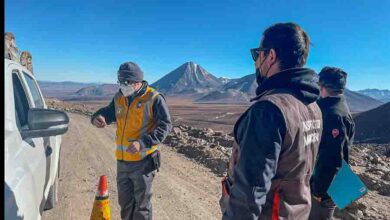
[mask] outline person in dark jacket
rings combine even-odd
[[[234,134],[238,149],[231,157],[237,159],[230,168],[232,173],[231,180],[232,184],[225,202],[222,202],[223,220],[278,219],[308,219],[311,206],[311,199],[309,181],[312,174],[321,136],[322,128],[321,112],[316,102],[319,97],[319,88],[315,80],[316,73],[312,70],[304,67],[308,56],[310,41],[308,35],[299,25],[292,23],[279,23],[265,29],[259,48],[251,49],[252,57],[255,62],[256,76],[258,87],[256,91],[257,97],[253,98],[254,103],[237,121],[234,128]]]
[[[310,219],[317,220],[328,219],[332,219],[334,211],[336,206],[327,193],[327,191],[335,175],[342,165],[342,159],[348,163],[350,145],[352,145],[355,129],[354,121],[351,115],[344,95],[344,91],[346,84],[347,73],[338,68],[332,67],[324,67],[319,74],[319,81],[321,94],[321,98],[317,102],[322,112],[324,126],[315,169],[311,182],[312,198],[312,209],[310,215]]]
[[[120,88],[109,105],[98,110],[91,118],[91,123],[97,127],[102,128],[111,123],[116,123],[116,143],[117,175],[118,198],[121,209],[121,218],[125,220],[152,220],[152,206],[151,201],[152,193],[151,189],[155,171],[159,166],[159,146],[163,141],[171,130],[172,126],[171,119],[167,105],[162,95],[152,88],[148,86],[148,84],[143,78],[143,73],[137,64],[130,62],[126,62],[119,67],[118,74],[118,80]]]

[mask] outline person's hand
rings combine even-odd
[[[99,128],[102,128],[106,126],[107,125],[104,117],[100,115],[96,116],[93,120],[93,125],[94,125]]]
[[[317,197],[313,195],[312,196],[317,202],[321,202],[322,201],[321,197]]]
[[[137,141],[135,141],[125,150],[129,153],[134,154],[140,152],[141,147],[139,142]]]

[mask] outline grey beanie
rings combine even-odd
[[[121,81],[130,80],[128,81],[142,82],[143,80],[143,72],[139,66],[136,63],[132,62],[126,62],[122,64],[121,64],[117,73],[118,73],[118,80]]]

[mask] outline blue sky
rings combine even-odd
[[[5,30],[15,34],[18,47],[22,50],[29,50],[33,56],[34,72],[39,80],[93,82],[116,82],[116,70],[123,61],[136,61],[144,71],[146,80],[154,82],[186,61],[194,61],[216,76],[237,78],[254,72],[253,62],[248,49],[258,46],[263,30],[277,22],[295,21],[308,32],[313,44],[309,56],[307,66],[319,71],[325,65],[341,67],[349,73],[348,87],[353,90],[368,88],[390,89],[390,1],[382,0],[355,0],[333,1],[295,1],[291,0],[255,1],[212,1],[208,0],[188,1],[152,1],[148,0],[130,1],[111,0],[101,1],[97,0],[93,1],[35,1],[5,0]]]

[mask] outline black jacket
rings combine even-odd
[[[325,199],[330,197],[326,192],[338,170],[341,168],[343,158],[348,164],[350,146],[352,145],[355,131],[355,125],[346,102],[344,94],[336,97],[328,97],[320,99],[317,102],[322,112],[324,126],[315,169],[311,182],[311,188],[314,195]]]
[[[156,120],[157,124],[156,128],[149,134],[144,134],[141,138],[141,144],[147,148],[149,148],[154,145],[159,144],[164,140],[171,130],[172,126],[171,117],[164,97],[160,93],[155,99],[152,108],[153,114]],[[115,107],[114,98],[108,106],[102,108],[93,114],[91,118],[91,123],[96,115],[101,115],[105,118],[107,125],[117,121],[116,120]],[[128,97],[128,105],[130,106],[135,97],[144,94],[147,88],[148,84],[146,81],[144,81],[141,89],[137,93],[133,95]]]
[[[284,117],[280,109],[272,103],[267,101],[261,101],[253,104],[239,119],[235,125],[234,130],[235,139],[239,147],[239,158],[237,163],[234,167],[233,178],[233,183],[227,204],[226,211],[223,216],[223,220],[244,219],[256,219],[261,214],[263,206],[266,202],[266,195],[270,191],[271,181],[274,178],[278,168],[278,163],[287,129]],[[256,92],[259,98],[268,91],[276,89],[285,89],[298,100],[306,105],[313,103],[319,98],[319,89],[314,78],[315,72],[306,68],[292,68],[279,73],[265,80],[263,84],[259,86]]]

